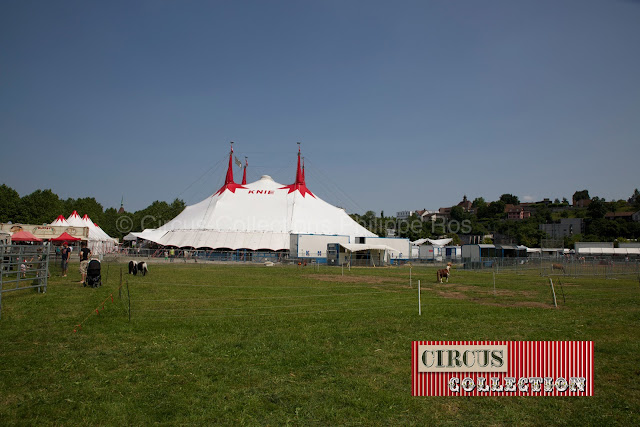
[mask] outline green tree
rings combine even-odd
[[[451,208],[450,215],[452,220],[458,221],[460,222],[465,219],[465,214],[464,209],[460,206],[454,206]]]
[[[520,203],[519,199],[517,196],[510,194],[504,194],[502,195],[501,195],[499,200],[507,204],[519,205]]]
[[[30,194],[23,197],[20,202],[19,207],[20,211],[16,218],[19,222],[31,224],[49,224],[61,213],[63,205],[57,194],[53,193],[49,188],[45,190],[37,190]]]
[[[488,205],[483,197],[477,197],[472,203],[472,207],[476,209],[481,207],[485,207]]]
[[[63,204],[64,215],[69,216],[74,210],[81,216],[88,215],[91,220],[99,225],[103,223],[102,218],[104,212],[103,207],[94,197],[85,197],[76,199],[70,198],[64,201]]]
[[[171,219],[172,219],[179,215],[186,207],[186,205],[184,201],[180,199],[176,198],[171,204],[170,206],[170,210],[169,214],[171,215]]]
[[[12,188],[4,184],[0,185],[0,222],[10,222],[8,221],[16,222],[20,207],[20,202],[21,200],[19,194]]]
[[[601,199],[598,197],[594,197],[591,202],[587,208],[587,211],[590,218],[594,219],[600,219],[604,218],[608,210],[608,209],[603,199]]]

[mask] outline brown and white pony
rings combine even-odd
[[[444,279],[445,277],[448,284],[448,279],[450,274],[451,262],[449,262],[446,268],[437,270],[437,280],[441,283],[443,283],[443,277]]]

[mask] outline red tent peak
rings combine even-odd
[[[77,211],[75,209],[70,216],[71,217],[79,217],[79,215]]]
[[[66,220],[64,216],[63,215],[59,215],[56,220],[60,220],[61,221]]]
[[[89,218],[87,214],[84,214],[82,218],[84,220],[89,220]]]
[[[227,189],[233,193],[235,193],[235,190],[239,188],[246,188],[239,184],[235,184],[233,176],[233,145],[231,145],[231,151],[230,149],[228,168],[226,176],[224,185],[213,195],[221,194]],[[230,143],[233,144],[233,142]]]
[[[281,188],[282,189],[288,189],[289,194],[297,190],[300,192],[303,197],[308,194],[315,198],[313,194],[307,187],[305,181],[304,171],[304,167],[301,168],[301,152],[299,148],[297,163],[296,179],[294,184],[289,185]]]
[[[246,156],[245,159],[245,166],[243,172],[242,186],[247,184],[246,177],[246,170],[248,165],[248,161]]]

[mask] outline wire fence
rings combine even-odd
[[[517,258],[482,258],[476,261],[463,260],[462,267],[466,270],[493,270],[496,274],[507,273],[523,274],[534,271],[538,271],[540,275],[545,277],[553,275],[558,275],[571,277],[588,276],[598,276],[606,278],[613,278],[619,276],[640,276],[640,259],[608,257],[575,257],[553,258],[535,257]]]
[[[2,311],[2,294],[7,292],[30,289],[35,289],[39,292],[45,293],[47,289],[47,283],[49,275],[49,244],[43,244],[37,245],[33,244],[28,244],[24,245],[0,245],[0,253],[1,257],[0,266],[0,318]]]
[[[180,262],[184,263],[191,262],[246,262],[253,263],[276,262],[294,262],[289,257],[289,251],[255,251],[243,249],[235,250],[199,250],[159,248],[155,249],[149,248],[122,248],[118,251],[110,254],[104,257],[110,261],[144,258],[161,261],[170,262]]]

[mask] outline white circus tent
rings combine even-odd
[[[255,182],[244,184],[236,184],[233,179],[233,148],[231,150],[225,183],[215,194],[196,204],[187,207],[175,218],[157,229],[147,229],[138,233],[130,233],[138,237],[165,246],[220,249],[279,250],[288,250],[290,246],[290,235],[296,234],[337,235],[350,236],[350,241],[355,243],[357,237],[378,237],[355,222],[343,209],[331,205],[313,194],[306,186],[304,174],[304,166],[300,167],[300,150],[298,154],[298,164],[295,183],[290,185],[283,185],[276,182],[269,176],[265,175]]]
[[[78,211],[74,211],[67,219],[67,223],[71,226],[76,227],[87,227],[89,231],[88,240],[88,246],[92,253],[98,255],[113,252],[116,246],[114,239],[107,235],[103,230],[96,226],[86,214],[81,218],[77,212]]]
[[[54,226],[70,226],[70,225],[67,221],[63,215],[59,215],[56,220],[55,220],[49,225]]]

